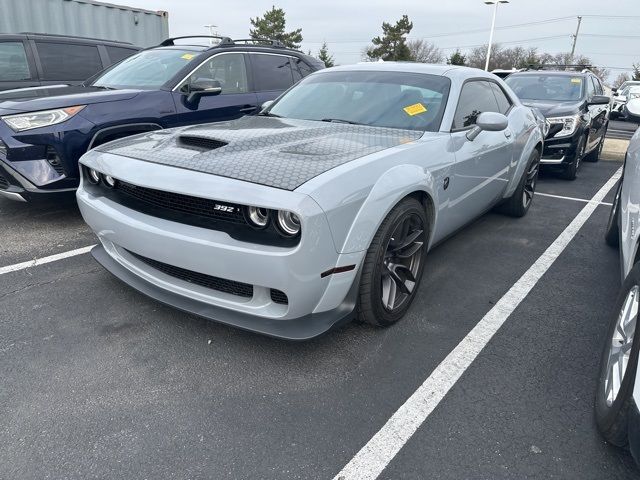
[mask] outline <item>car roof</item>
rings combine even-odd
[[[417,73],[453,77],[484,77],[493,79],[497,77],[483,70],[468,67],[449,65],[419,63],[417,62],[365,62],[357,64],[335,67],[322,70],[317,73],[321,73],[337,71],[387,71],[409,73]]]
[[[563,70],[531,70],[529,71],[525,71],[515,72],[509,76],[511,77],[520,76],[562,76],[583,77],[588,75],[592,72],[583,72]]]
[[[35,40],[52,40],[75,43],[91,44],[110,45],[125,48],[140,50],[140,48],[128,42],[88,37],[54,34],[24,32],[22,33],[12,33],[8,34],[0,33],[0,41],[5,40],[24,40],[28,39]]]

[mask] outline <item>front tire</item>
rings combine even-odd
[[[584,160],[590,162],[599,162],[600,158],[603,148],[605,140],[605,136],[608,128],[608,124],[605,128],[600,141],[595,149],[587,155],[585,156]]]
[[[423,272],[429,234],[429,224],[424,205],[415,198],[408,197],[396,205],[387,216],[377,231],[365,257],[360,283],[358,309],[358,320],[377,326],[388,326],[394,324],[403,317],[415,297]]]
[[[586,139],[584,136],[580,138],[578,145],[576,149],[576,157],[571,164],[567,165],[561,173],[560,176],[563,179],[572,181],[577,178],[577,173],[584,155],[585,150],[586,146]]]
[[[628,426],[629,412],[632,402],[632,395],[636,374],[640,342],[635,340],[635,336],[640,296],[640,263],[635,265],[625,280],[617,300],[615,309],[610,321],[606,338],[607,340],[601,356],[595,403],[595,415],[598,428],[605,439],[610,443],[620,447],[626,447],[628,443]]]

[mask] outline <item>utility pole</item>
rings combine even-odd
[[[582,15],[577,17],[578,20],[577,27],[574,35],[572,35],[573,40],[571,52],[570,61],[573,62],[573,59],[575,51],[577,40],[579,33],[580,28],[582,19]]]

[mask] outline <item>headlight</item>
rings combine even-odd
[[[5,116],[1,117],[15,132],[19,132],[61,123],[72,117],[86,106],[82,105],[59,109],[25,113]]]
[[[116,181],[112,176],[108,175],[103,175],[103,179],[106,186],[110,188],[114,188],[116,183]]]
[[[256,228],[262,229],[266,227],[269,221],[269,213],[268,209],[253,206],[249,206],[246,210],[246,215],[248,220],[250,224]]]
[[[562,124],[562,129],[554,135],[554,138],[571,136],[576,130],[581,116],[580,114],[576,114],[578,115],[559,117],[550,117],[547,119],[551,125],[555,125]]]
[[[88,178],[89,182],[93,184],[97,184],[100,182],[101,176],[99,172],[96,170],[92,168],[88,169]]]
[[[300,232],[300,221],[298,217],[295,213],[287,211],[279,210],[277,218],[277,225],[279,230],[283,235],[292,237],[296,235]]]

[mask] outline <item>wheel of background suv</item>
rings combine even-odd
[[[590,162],[598,162],[604,145],[606,132],[608,128],[608,125],[604,128],[604,132],[598,145],[594,150],[584,157],[584,160]]]
[[[424,207],[417,199],[409,197],[398,203],[386,217],[376,234],[366,254],[361,277],[359,295],[358,320],[378,326],[388,326],[398,321],[406,312],[415,296],[423,271],[428,239],[429,223]]]
[[[576,149],[576,156],[573,162],[564,168],[564,169],[560,175],[561,178],[568,180],[575,180],[577,176],[577,172],[580,166],[580,164],[584,156],[584,152],[586,147],[586,137],[582,136],[579,141],[578,145]]]
[[[595,403],[595,415],[598,428],[607,441],[615,445],[623,447],[628,444],[627,428],[628,424],[628,414],[632,399],[632,395],[638,360],[639,341],[634,341],[636,328],[640,295],[640,263],[635,265],[624,282],[611,318],[606,339],[606,343],[601,356]]]
[[[532,202],[538,177],[540,162],[540,154],[538,150],[534,150],[530,157],[526,168],[514,193],[497,208],[500,212],[513,217],[521,217],[526,214]]]
[[[610,212],[605,235],[605,240],[607,244],[613,247],[619,247],[619,236],[620,214],[620,198],[622,187],[622,179],[619,179],[616,192]]]

